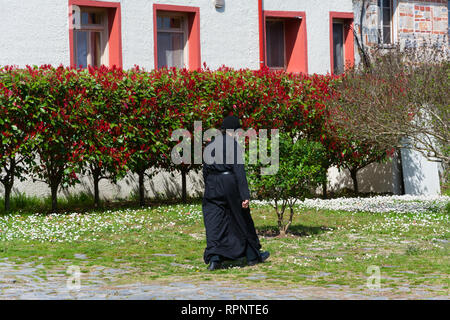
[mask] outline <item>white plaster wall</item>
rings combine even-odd
[[[130,68],[136,64],[151,70],[154,66],[153,27],[153,3],[193,6],[200,7],[200,30],[202,62],[206,62],[213,69],[224,64],[236,68],[258,68],[259,62],[258,0],[227,0],[224,9],[216,9],[211,0],[109,0],[121,3],[122,13],[122,49],[124,68]],[[23,0],[19,1],[9,0],[0,0],[0,65],[52,64],[57,65],[61,64],[68,65],[70,60],[68,32],[68,0]],[[306,11],[308,42],[308,67],[310,73],[326,73],[330,70],[329,25],[329,11],[352,12],[352,0],[264,0],[264,10],[293,11]]]
[[[404,181],[405,191],[406,194],[419,195],[440,195],[439,162],[431,162],[418,151],[407,149],[402,149],[402,161]]]
[[[216,9],[212,0],[157,0],[153,1],[141,0],[122,0],[122,9],[123,23],[122,27],[124,68],[130,68],[138,61],[140,65],[147,69],[152,69],[154,65],[153,20],[153,3],[167,4],[200,7],[200,25],[201,61],[205,63],[214,70],[222,65],[237,68],[250,68],[255,69],[259,67],[259,42],[258,19],[258,1],[227,0],[224,9]]]
[[[17,65],[22,67],[28,64],[33,65],[50,64],[57,65],[62,64],[66,65],[70,63],[68,29],[68,1],[54,0],[0,0],[0,65]]]
[[[387,163],[373,163],[362,169],[357,174],[359,192],[367,193],[372,192],[395,193],[396,189],[396,182],[394,178],[394,170],[392,161],[388,161]],[[328,178],[328,190],[335,191],[346,188],[353,190],[353,183],[349,171],[344,169],[338,170],[335,166],[329,169],[327,174]]]
[[[181,175],[178,173],[171,174],[166,172],[160,172],[151,179],[145,179],[146,196],[152,198],[177,197],[181,198]],[[130,173],[115,185],[107,180],[101,180],[99,186],[101,199],[115,200],[124,199],[129,199],[133,194],[137,195],[138,180],[138,176]],[[23,182],[16,180],[13,189],[14,194],[24,193],[30,196],[35,196],[41,198],[50,197],[50,188],[44,182],[33,182],[30,178]],[[71,194],[85,193],[93,195],[93,181],[91,177],[87,176],[80,176],[81,183],[73,187],[65,188],[60,188],[58,192],[59,197]],[[197,196],[203,193],[203,181],[200,175],[193,172],[187,177],[187,192],[189,196]],[[0,185],[0,197],[2,199],[4,190],[2,185]]]

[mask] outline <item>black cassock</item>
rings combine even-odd
[[[203,175],[205,183],[205,190],[202,205],[207,244],[204,254],[204,260],[207,265],[210,262],[211,258],[215,259],[217,255],[223,260],[234,260],[246,256],[256,258],[260,256],[259,250],[261,247],[249,209],[242,208],[242,201],[250,199],[250,195],[243,162],[238,163],[236,159],[242,159],[240,146],[234,138],[224,133],[223,138],[223,164],[218,163],[208,164],[203,161]],[[234,161],[226,161],[227,153],[226,145],[234,147]],[[230,171],[233,173],[228,175],[217,174],[226,171]]]

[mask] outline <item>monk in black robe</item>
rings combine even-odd
[[[209,265],[209,269],[214,270],[222,267],[221,263],[225,260],[235,260],[243,257],[247,257],[247,262],[250,266],[268,259],[269,252],[260,252],[261,247],[250,212],[249,205],[250,195],[242,155],[242,150],[235,139],[226,129],[236,130],[240,127],[239,120],[236,116],[229,116],[224,119],[222,126],[222,134],[221,139],[215,139],[208,144],[214,143],[212,155],[214,160],[203,162],[203,174],[205,185],[205,190],[202,205],[207,244],[204,254],[204,262]],[[216,157],[215,151],[223,151],[223,154]]]

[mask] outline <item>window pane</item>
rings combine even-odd
[[[93,24],[101,24],[101,15],[97,13],[87,12],[82,12],[81,15],[81,23],[82,25]]]
[[[157,19],[157,28],[170,29],[171,21],[170,22],[171,18],[170,17],[158,16]]]
[[[180,29],[182,25],[182,19],[179,17],[174,17],[170,18],[170,27],[173,28]]]
[[[284,30],[284,23],[281,21],[267,21],[266,26],[266,31],[267,53],[267,67],[284,68],[285,66],[285,57]]]
[[[334,71],[333,69],[334,74],[341,74],[344,70],[344,54],[343,49],[344,41],[343,24],[341,23],[333,23],[333,57]]]
[[[385,44],[389,44],[391,43],[390,26],[386,26],[388,27],[383,27],[383,43]]]
[[[157,39],[158,61],[158,68],[165,67],[173,67],[184,68],[184,34],[180,33],[158,32]]]
[[[387,7],[390,8],[390,0],[383,0],[383,7]]]
[[[182,29],[182,24],[183,18],[181,17],[172,17],[162,16],[158,16],[157,19],[157,28],[160,29],[174,29],[178,30]]]
[[[100,39],[100,33],[98,32],[91,32],[91,49],[92,65],[95,66],[99,66],[101,65],[101,61],[102,51]]]
[[[75,62],[77,67],[81,65],[84,68],[88,67],[87,66],[88,43],[87,42],[88,36],[88,32],[80,31],[75,31],[74,33],[76,46],[75,44],[76,51],[75,54],[76,60]]]
[[[390,14],[390,10],[389,8],[385,9],[387,8],[383,9],[383,25],[385,26],[389,26],[390,24],[391,18]]]

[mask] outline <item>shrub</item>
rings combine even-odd
[[[324,158],[326,154],[324,147],[319,143],[301,139],[294,140],[285,133],[280,135],[279,148],[279,169],[274,175],[261,175],[260,171],[261,167],[260,165],[251,166],[249,173],[249,178],[252,191],[256,194],[258,198],[268,199],[273,201],[273,206],[277,215],[278,227],[281,235],[284,236],[292,222],[294,211],[294,205],[298,200],[302,200],[311,195],[314,189],[326,180],[326,170],[320,162],[320,159]],[[289,208],[289,216],[287,222],[285,218],[285,210]],[[277,150],[270,150],[273,152]]]

